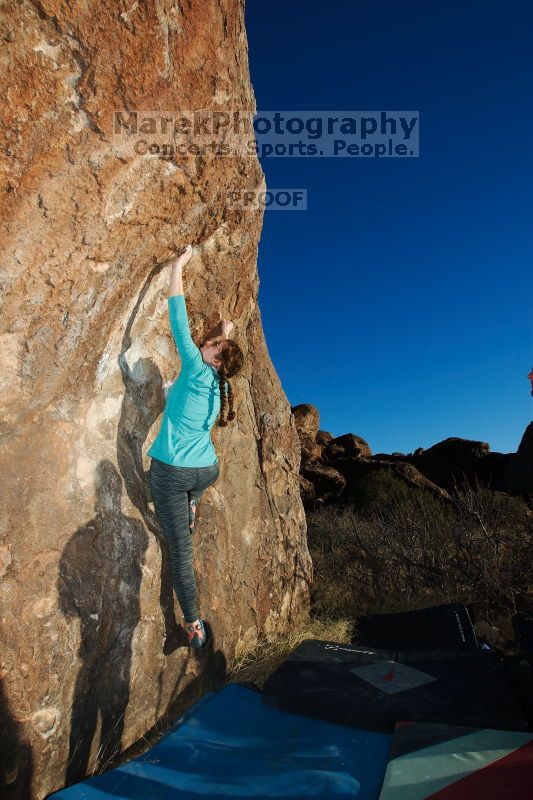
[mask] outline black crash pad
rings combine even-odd
[[[443,655],[429,651],[400,651],[371,648],[314,639],[303,641],[266,681],[263,687],[263,701],[270,706],[320,719],[380,732],[393,732],[395,722],[408,720],[515,730],[527,730],[527,720],[508,677],[503,659],[494,652],[480,650],[476,653]]]
[[[357,618],[352,643],[367,646],[401,650],[414,649],[477,651],[480,646],[467,608],[464,604],[451,603],[407,612],[381,614],[363,615]]]

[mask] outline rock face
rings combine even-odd
[[[0,535],[0,714],[0,797],[41,797],[107,764],[104,760],[132,744],[177,704],[186,684],[191,703],[223,675],[227,660],[253,646],[259,635],[274,637],[307,617],[312,566],[307,548],[305,517],[299,491],[300,448],[294,420],[266,349],[258,306],[257,250],[263,212],[234,210],[228,203],[226,191],[266,187],[256,156],[224,157],[196,154],[161,158],[124,156],[113,139],[113,113],[123,111],[256,110],[250,82],[242,0],[120,5],[99,0],[74,6],[57,0],[6,0],[2,5],[0,58],[5,72],[0,87],[4,140],[0,149],[2,285],[1,382],[3,499]],[[204,661],[193,659],[185,645],[166,658],[161,649],[166,626],[173,613],[173,595],[165,548],[149,493],[147,452],[158,431],[165,398],[163,384],[179,373],[179,360],[169,332],[167,314],[169,272],[160,265],[188,241],[197,249],[183,275],[192,336],[198,342],[221,317],[235,321],[233,335],[246,356],[243,372],[234,381],[236,421],[212,431],[222,473],[198,505],[194,553],[201,614],[208,619],[215,637]]]

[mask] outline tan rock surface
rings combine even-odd
[[[0,149],[2,304],[0,339],[3,370],[0,384],[3,498],[0,537],[0,693],[4,732],[0,737],[0,797],[41,797],[101,766],[102,756],[137,741],[195,678],[194,702],[210,682],[210,668],[253,646],[259,635],[273,637],[307,617],[312,566],[307,549],[305,518],[299,492],[300,447],[293,417],[266,349],[258,306],[257,249],[263,213],[229,209],[225,191],[265,185],[256,157],[127,158],[117,152],[111,134],[114,111],[225,108],[227,103],[253,111],[256,102],[250,85],[242,0],[136,3],[6,0],[0,9],[2,141]],[[221,466],[220,480],[206,491],[198,510],[194,556],[201,612],[210,622],[216,638],[202,663],[182,647],[166,659],[161,650],[166,620],[172,612],[172,591],[166,558],[147,485],[148,450],[158,430],[164,402],[163,383],[179,373],[179,360],[169,332],[166,310],[169,275],[160,264],[187,241],[197,249],[183,276],[192,333],[197,342],[220,317],[234,320],[233,337],[246,355],[244,373],[234,380],[236,421],[212,433]]]

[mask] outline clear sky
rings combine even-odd
[[[307,188],[307,211],[266,211],[259,249],[259,303],[269,352],[291,406],[307,401],[319,407],[321,428],[337,436],[349,431],[365,438],[374,452],[411,452],[451,436],[488,441],[493,451],[513,452],[533,414],[533,399],[526,376],[533,364],[533,5],[530,0],[460,0],[328,0],[246,0],[246,20],[251,75],[258,111],[415,110],[420,112],[420,156],[416,158],[260,158],[268,188]]]

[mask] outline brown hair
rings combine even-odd
[[[218,425],[222,427],[227,425],[228,421],[232,421],[236,416],[233,410],[233,390],[229,381],[230,378],[238,374],[242,367],[244,362],[244,356],[239,346],[232,339],[226,339],[227,344],[222,350],[219,357],[222,363],[218,370],[219,374],[220,402],[220,413],[218,421]],[[228,390],[227,394],[229,405],[229,411],[226,419],[224,419],[225,403],[226,399],[225,386],[226,380],[228,384]]]

